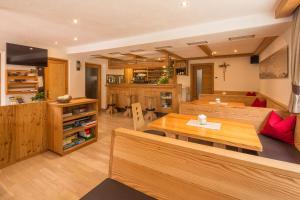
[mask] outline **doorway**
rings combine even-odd
[[[199,99],[198,98],[201,93],[202,94],[213,94],[214,92],[214,64],[212,63],[203,63],[199,64],[192,64],[191,67],[191,100]]]
[[[66,60],[53,58],[49,58],[48,61],[48,67],[45,67],[45,94],[48,100],[54,100],[59,96],[60,96],[68,94],[68,61]]]
[[[101,65],[89,63],[85,63],[85,95],[87,98],[98,99],[98,106],[100,112],[101,106]]]

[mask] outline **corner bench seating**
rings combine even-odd
[[[300,199],[300,166],[298,165],[226,150],[208,146],[191,143],[171,138],[163,137],[127,129],[121,128],[115,130],[112,137],[111,154],[109,172],[109,178],[157,199],[172,200],[206,200],[223,199],[227,200],[240,199],[245,200],[262,199],[283,200],[292,200]],[[117,192],[121,195],[123,191],[115,189],[106,191],[107,195],[115,196]],[[91,192],[100,200],[115,200],[112,198],[106,199],[96,194],[97,190]],[[93,200],[85,197],[84,200]]]
[[[262,128],[268,116],[273,109],[271,108],[255,108],[251,107],[237,108],[219,107],[207,105],[196,105],[189,103],[185,103],[180,103],[179,112],[182,114],[190,114],[197,115],[201,113],[206,115],[209,117],[216,117],[232,119],[243,122],[252,124],[256,127],[257,133]],[[263,152],[259,152],[259,156],[288,162],[300,164],[300,115],[297,118],[297,123],[295,133],[295,146],[290,145],[276,140],[263,135],[259,134],[259,138],[262,144],[263,148]],[[275,111],[279,113],[283,116],[286,116],[288,113],[284,111],[279,111]]]

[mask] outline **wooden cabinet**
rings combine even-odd
[[[56,102],[52,102],[48,103],[48,148],[52,151],[62,155],[69,153],[89,144],[97,141],[98,135],[98,104],[96,99],[89,99],[83,98],[81,99],[74,99],[69,103],[61,104]]]

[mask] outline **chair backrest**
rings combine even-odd
[[[140,103],[135,103],[133,104],[132,105],[132,110],[133,120],[134,130],[139,130],[143,127],[145,123],[142,110],[141,105]]]
[[[157,136],[123,128],[115,130],[112,137],[112,147],[110,164],[109,177],[120,182],[158,199],[171,200],[179,200],[186,199],[190,200],[209,199],[223,199],[228,200],[239,199],[243,200],[258,199],[270,199],[274,200],[291,199],[300,199],[300,165],[270,159],[203,145],[191,143],[170,138]]]

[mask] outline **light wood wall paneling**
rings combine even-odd
[[[252,200],[256,199],[269,200],[293,200],[300,199],[300,170],[299,165],[269,159],[240,153],[203,145],[196,144],[164,137],[152,135],[121,128],[116,130],[114,134],[111,157],[110,177],[156,198],[161,199],[179,200],[186,199],[192,200],[207,199],[231,199]]]
[[[44,151],[47,150],[47,138],[46,115],[46,102],[42,102],[38,103],[33,103],[18,105],[4,106],[0,107],[0,168],[4,167],[8,165],[32,156]]]

